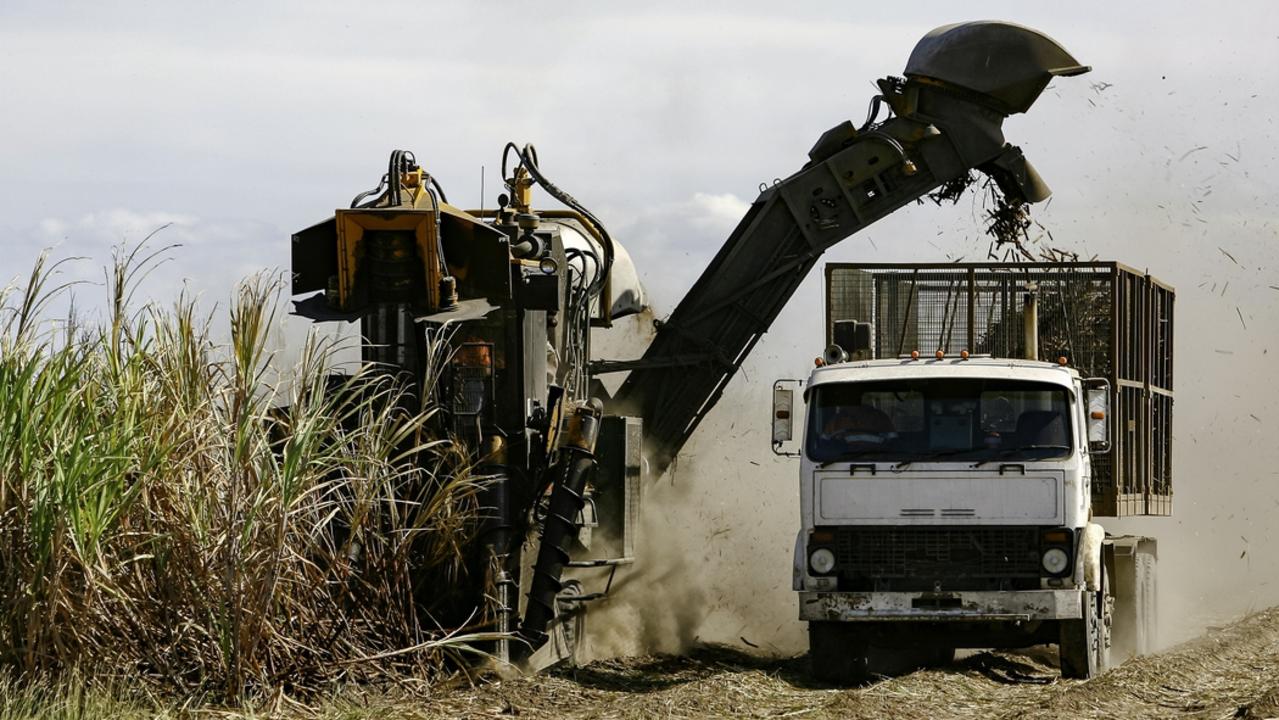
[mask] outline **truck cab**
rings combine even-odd
[[[946,357],[831,364],[815,369],[806,384],[801,466],[801,529],[796,542],[793,586],[799,593],[800,618],[813,624],[817,649],[848,633],[830,623],[912,622],[910,644],[944,655],[953,647],[1061,642],[1061,634],[1087,618],[1099,595],[1100,528],[1089,524],[1090,477],[1089,434],[1105,437],[1104,420],[1089,417],[1086,389],[1077,370],[1044,362],[970,357]],[[871,660],[871,652],[845,640],[835,642],[837,655],[862,652],[861,662]],[[1083,662],[1103,663],[1104,649],[1093,640]],[[884,626],[867,628],[867,635],[883,635]]]

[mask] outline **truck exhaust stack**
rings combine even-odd
[[[1023,310],[1024,359],[1033,360],[1039,360],[1039,352],[1038,341],[1039,335],[1037,285],[1033,283],[1028,283],[1025,290]]]

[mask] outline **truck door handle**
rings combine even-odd
[[[1018,463],[1005,463],[999,465],[999,475],[1004,475],[1005,471],[1014,469],[1019,470],[1021,475],[1025,475],[1026,473],[1025,465]]]
[[[871,462],[866,464],[850,464],[849,471],[850,475],[855,475],[859,469],[869,470],[871,475],[877,475],[877,466]]]

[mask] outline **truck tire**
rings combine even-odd
[[[809,622],[809,640],[810,672],[814,678],[827,683],[839,685],[862,683],[869,678],[867,658],[869,648],[867,642],[858,636],[855,626],[848,623],[834,622]]]
[[[1130,658],[1151,653],[1157,648],[1156,630],[1157,626],[1155,573],[1156,557],[1147,543],[1142,543],[1128,552],[1116,554],[1112,588],[1115,600],[1112,636],[1112,660],[1121,662]]]
[[[1136,604],[1136,653],[1140,655],[1153,653],[1157,647],[1157,629],[1158,625],[1156,595],[1156,555],[1146,551],[1139,551],[1135,557],[1136,571],[1134,600]]]
[[[1059,655],[1062,678],[1089,679],[1099,676],[1110,667],[1110,627],[1112,602],[1103,576],[1102,590],[1097,592],[1084,591],[1084,617],[1077,619],[1060,621]]]

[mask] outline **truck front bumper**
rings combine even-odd
[[[1079,590],[1058,590],[955,592],[799,592],[799,619],[805,621],[1020,621],[1074,619],[1082,617],[1083,592]]]

